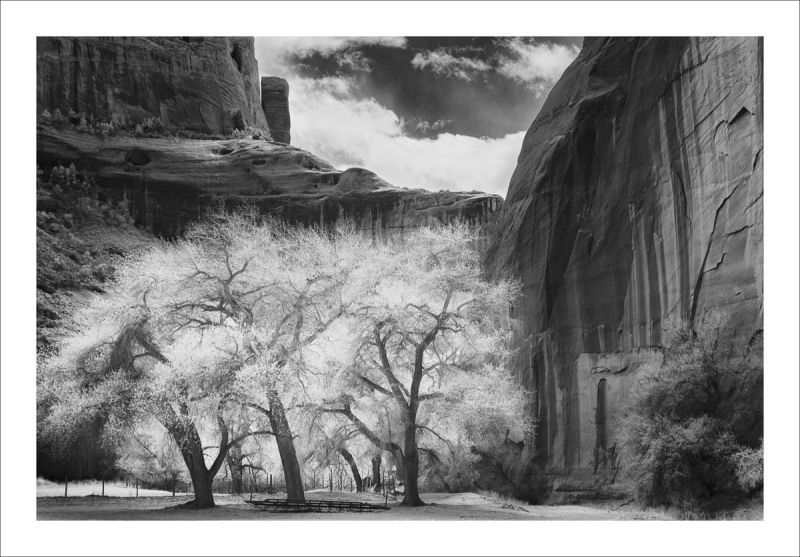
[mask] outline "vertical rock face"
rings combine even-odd
[[[267,130],[268,126],[260,105],[260,88],[257,63],[254,56],[254,39],[242,37],[203,38],[199,37],[168,38],[156,37],[39,37],[37,41],[37,111],[58,109],[65,114],[70,110],[109,119],[113,113],[136,122],[152,117],[159,118],[167,128],[182,129],[211,134],[227,133],[236,128],[251,126]]]
[[[525,288],[520,310],[524,325],[516,341],[519,349],[514,369],[521,383],[534,393],[530,408],[539,426],[527,458],[543,469],[566,470],[589,466],[598,449],[610,451],[616,441],[616,424],[635,370],[644,362],[660,358],[661,330],[665,320],[675,318],[700,323],[711,309],[725,311],[741,340],[762,326],[763,314],[763,77],[762,40],[757,38],[617,38],[586,40],[582,51],[557,84],[526,135],[487,261],[491,274],[519,276]]]
[[[289,93],[289,87],[288,83],[285,79],[278,77],[261,77],[261,101],[264,113],[274,140],[282,143],[291,144],[290,130],[291,126],[288,97]]]

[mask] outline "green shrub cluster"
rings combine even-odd
[[[154,138],[167,137],[182,137],[198,139],[217,138],[223,137],[213,134],[207,134],[184,130],[169,130],[159,118],[153,116],[147,117],[137,121],[115,113],[108,118],[100,117],[82,112],[76,113],[71,110],[64,116],[58,108],[51,112],[45,108],[38,117],[37,122],[44,125],[53,126],[60,129],[70,129],[103,137],[126,136]],[[247,139],[271,141],[271,136],[269,132],[249,125],[245,130],[234,129],[224,137],[230,139]]]
[[[270,133],[259,128],[248,126],[246,130],[242,130],[234,129],[228,136],[228,138],[235,139],[243,139],[264,140],[271,141],[271,135]]]
[[[39,212],[49,214],[42,222],[48,222],[48,229],[56,233],[59,227],[70,229],[79,226],[96,225],[100,224],[118,226],[133,223],[123,202],[112,202],[101,194],[93,179],[78,172],[72,163],[69,167],[55,166],[46,177],[43,171],[37,167],[37,203]]]
[[[641,503],[650,506],[665,505],[677,507],[692,507],[707,498],[722,493],[754,491],[763,485],[763,447],[759,438],[763,428],[763,355],[761,330],[754,332],[747,343],[737,344],[726,340],[734,337],[722,315],[713,315],[698,329],[683,323],[665,327],[666,344],[663,363],[641,369],[632,391],[632,403],[621,429],[624,450],[631,461],[629,471]]]
[[[80,132],[98,135],[104,137],[121,135],[125,136],[148,137],[171,137],[172,134],[158,117],[147,117],[137,121],[127,118],[123,115],[113,114],[108,118],[99,117],[92,114],[87,114],[83,112],[77,113],[71,110],[64,116],[58,108],[51,112],[45,108],[38,118],[38,124],[50,125],[62,129],[73,129]]]

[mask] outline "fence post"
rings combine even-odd
[[[104,478],[105,477],[101,478],[101,496],[104,496],[104,487],[105,481],[104,483]]]
[[[69,476],[65,475],[65,486],[64,497],[66,498],[68,495],[68,477]]]
[[[136,479],[136,496],[138,499],[139,493],[139,485],[138,476]]]

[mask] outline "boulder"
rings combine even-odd
[[[248,126],[267,130],[268,126],[261,107],[258,68],[254,53],[254,38],[245,37],[38,37],[37,42],[37,112],[60,110],[65,116],[70,110],[110,121],[113,113],[135,123],[151,118],[158,119],[168,129],[182,129],[211,134],[226,134],[237,128]]]
[[[663,323],[673,318],[700,324],[710,311],[725,311],[734,330],[728,341],[745,342],[763,326],[763,40],[759,38],[587,38],[580,54],[559,80],[527,133],[486,260],[492,276],[516,276],[523,282],[524,296],[518,310],[523,325],[516,339],[515,375],[533,394],[531,410],[538,429],[526,443],[528,468],[516,470],[516,480],[523,484],[533,468],[563,472],[587,467],[609,453],[617,440],[616,429],[634,373],[645,362],[660,361]],[[600,468],[612,465],[604,457]]]

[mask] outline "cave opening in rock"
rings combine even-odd
[[[234,46],[231,52],[231,56],[235,63],[236,63],[237,69],[240,73],[242,72],[243,58],[241,50],[238,44]]]

